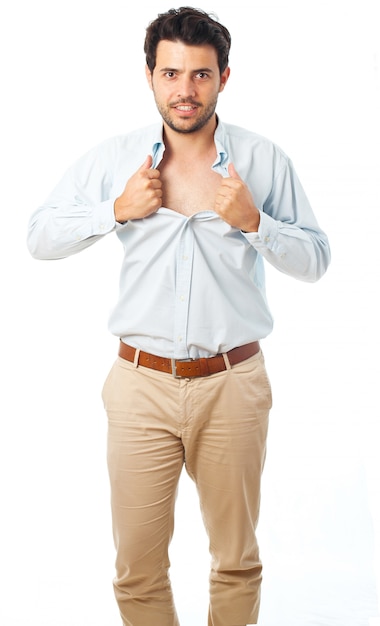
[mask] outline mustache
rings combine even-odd
[[[183,98],[175,102],[170,103],[170,106],[173,107],[180,105],[191,105],[199,107],[202,106],[201,103],[198,102],[191,98],[188,98],[186,99]]]

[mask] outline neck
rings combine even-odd
[[[216,114],[214,115],[204,127],[197,131],[188,133],[182,133],[171,129],[164,121],[164,138],[166,151],[168,151],[173,155],[201,156],[209,151],[214,145],[214,135],[217,124]]]

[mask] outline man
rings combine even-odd
[[[255,533],[259,515],[260,481],[265,455],[268,415],[271,405],[271,391],[259,342],[272,331],[272,318],[266,302],[263,259],[287,274],[306,281],[315,281],[323,275],[330,261],[328,240],[318,225],[290,160],[275,144],[249,131],[221,122],[215,113],[218,97],[228,84],[230,36],[225,27],[204,12],[187,7],[162,14],[148,26],[145,41],[146,73],[162,122],[108,141],[83,157],[70,169],[42,207],[31,218],[28,243],[35,258],[60,258],[76,253],[114,230],[124,246],[119,300],[110,320],[110,329],[120,340],[119,355],[105,383],[103,397],[109,420],[108,454],[116,557],[115,592],[124,626],[179,626],[170,587],[168,549],[172,534],[176,490],[183,465],[196,484],[211,550],[209,626],[240,626],[257,623],[262,569]]]

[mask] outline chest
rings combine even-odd
[[[183,167],[173,164],[164,164],[160,167],[163,197],[162,204],[165,207],[185,215],[190,216],[198,212],[203,211],[214,210],[215,198],[221,183],[222,177],[211,169],[209,164],[194,163],[187,167]]]

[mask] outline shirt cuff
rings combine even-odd
[[[98,235],[105,234],[114,230],[117,223],[115,219],[114,208],[114,199],[104,201],[94,207],[93,208],[93,223],[95,227],[93,234]]]
[[[246,232],[242,231],[250,243],[259,242],[269,245],[270,241],[274,239],[277,234],[277,222],[271,217],[266,214],[262,211],[260,211],[260,218],[259,227],[257,232]]]

